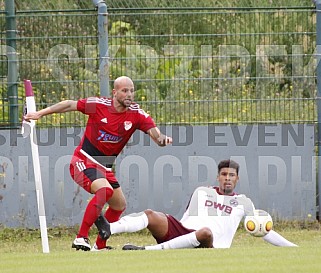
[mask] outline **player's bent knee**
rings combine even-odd
[[[126,204],[127,206],[126,202],[121,204],[120,204],[118,208],[116,209],[123,212],[126,210]]]
[[[123,211],[125,210],[127,205],[125,197],[122,192],[121,188],[115,188],[114,191],[113,195],[110,199],[108,203],[110,204],[108,205],[114,209]]]
[[[120,210],[119,208],[119,210],[125,211],[126,207],[127,207],[127,203],[125,199],[121,199],[119,203]]]
[[[154,211],[150,209],[146,209],[144,212],[147,216],[149,222],[149,226],[153,226],[155,224],[159,225],[165,221],[167,222],[166,218],[167,219],[165,214],[155,211]]]
[[[98,178],[94,180],[91,184],[90,189],[91,187],[91,192],[94,193],[101,189],[102,188],[103,188],[107,187],[112,189],[113,190],[112,186],[110,184],[107,179],[103,178]]]
[[[98,200],[99,203],[103,203],[104,204],[112,197],[113,193],[113,189],[109,187],[104,187],[100,188],[100,189],[96,191],[95,195],[97,196]]]
[[[161,218],[166,216],[164,214],[150,209],[146,209],[144,212],[147,216],[149,218]]]
[[[154,214],[154,211],[150,209],[147,209],[143,212],[148,216]]]
[[[213,235],[210,229],[206,227],[205,227],[203,228],[202,228],[196,232],[196,236],[198,240],[198,241],[202,243],[203,242],[207,244],[213,241]]]

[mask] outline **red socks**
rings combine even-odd
[[[113,194],[113,189],[112,189],[108,187],[104,187],[96,191],[95,195],[94,196],[90,201],[88,204],[84,214],[82,223],[79,230],[77,237],[84,237],[88,238],[88,235],[90,228],[94,223],[97,219],[101,212],[104,206],[111,197]]]
[[[108,222],[110,222],[110,223],[118,221],[123,211],[124,210],[118,211],[120,210],[115,210],[110,207],[108,207],[107,211],[106,209],[105,215],[104,215]]]

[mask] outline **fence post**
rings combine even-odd
[[[7,80],[8,92],[9,112],[9,116],[10,128],[16,128],[19,126],[18,103],[18,85],[17,81],[18,77],[17,78],[18,73],[17,71],[18,67],[17,63],[16,42],[16,31],[17,31],[16,27],[15,6],[14,1],[10,0],[5,0],[6,20],[6,27],[7,53],[6,51],[8,62],[8,75]]]
[[[98,24],[99,58],[99,70],[100,92],[100,96],[109,96],[109,72],[108,41],[108,17],[107,6],[104,0],[93,0],[93,2],[98,8]]]
[[[315,1],[316,7],[316,31],[317,61],[316,73],[317,81],[317,95],[316,99],[317,107],[317,120],[318,118],[317,135],[318,163],[317,175],[318,179],[318,193],[317,191],[318,199],[318,216],[319,222],[321,219],[321,194],[320,196],[321,190],[321,135],[321,62],[320,64],[321,56],[321,0],[317,0]]]

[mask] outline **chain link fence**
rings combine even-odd
[[[136,91],[136,101],[160,124],[209,124],[288,123],[312,123],[317,122],[315,100],[316,95],[315,70],[316,64],[314,56],[316,47],[316,17],[314,7],[248,9],[190,8],[182,9],[109,9],[108,21],[109,39],[109,76],[111,80],[121,75],[128,75],[134,79]],[[20,11],[18,1],[16,50],[18,54],[19,71],[18,88],[19,108],[22,115],[23,93],[22,79],[29,79],[33,82],[38,109],[51,105],[63,99],[77,99],[82,97],[99,95],[98,69],[99,65],[97,27],[97,11],[93,9],[80,10],[34,11]],[[9,108],[7,93],[7,82],[8,65],[5,47],[7,43],[6,32],[2,31],[0,36],[2,48],[0,63],[0,122],[4,128],[8,124]],[[49,116],[38,122],[38,126],[83,126],[86,120],[76,112]],[[5,29],[6,15],[3,11],[0,15],[1,29]]]
[[[191,0],[114,0],[105,0],[105,2],[110,9],[128,9],[132,8],[136,9],[153,8],[194,8],[241,7],[262,7],[266,8],[277,7],[305,7],[314,5],[312,0],[291,0],[293,1],[285,0],[263,0],[259,1],[255,0],[202,0],[195,1]],[[87,0],[57,0],[53,1],[39,0],[15,0],[16,6],[18,11],[33,10],[57,10],[80,9],[93,9],[93,1]]]

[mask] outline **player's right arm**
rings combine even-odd
[[[24,118],[26,121],[33,120],[37,120],[43,116],[44,116],[55,113],[62,113],[66,112],[75,111],[77,110],[77,101],[71,100],[65,100],[58,103],[43,109],[36,112],[28,113],[28,114],[24,116]]]

